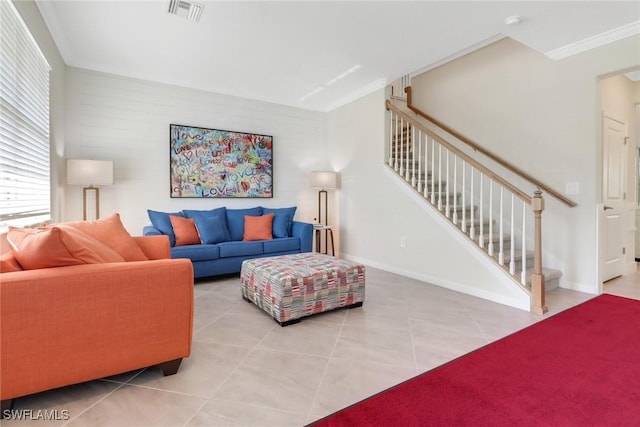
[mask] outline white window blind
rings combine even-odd
[[[50,68],[44,56],[11,1],[1,0],[0,5],[0,229],[10,225],[25,225],[38,223],[50,219],[50,203],[49,108],[49,74]]]

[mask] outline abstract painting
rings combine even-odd
[[[170,177],[172,198],[273,198],[273,136],[171,124],[170,129]]]

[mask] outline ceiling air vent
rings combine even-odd
[[[169,13],[177,15],[185,18],[192,21],[198,22],[201,16],[204,6],[198,3],[181,0],[170,0],[168,10]]]

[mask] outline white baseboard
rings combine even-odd
[[[340,257],[356,262],[373,267],[378,269],[414,279],[455,291],[474,296],[526,311],[530,311],[530,297],[523,293],[522,299],[510,298],[506,296],[487,291],[482,289],[471,287],[467,285],[409,270],[404,269],[370,260],[342,253]]]

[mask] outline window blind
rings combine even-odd
[[[49,65],[12,2],[2,0],[0,4],[0,229],[10,225],[30,225],[50,219],[50,207],[49,102]]]

